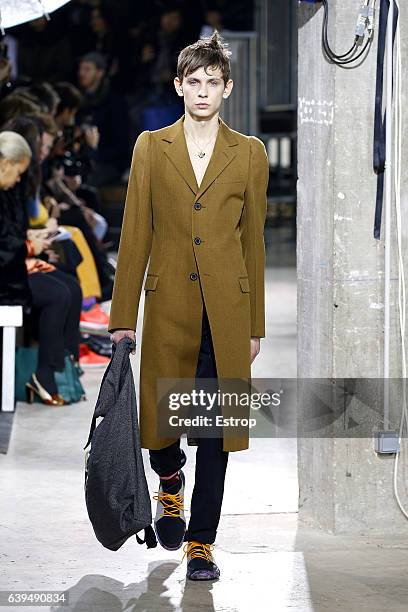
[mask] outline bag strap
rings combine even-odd
[[[106,378],[109,372],[113,362],[117,348],[116,344],[112,342],[112,355],[108,365],[103,375],[100,387],[92,420],[89,433],[88,440],[84,449],[85,451],[89,444],[90,444],[93,433],[96,427],[96,421],[98,417],[96,415],[97,409],[99,405],[102,392]],[[118,344],[125,346],[128,354],[135,348],[135,342],[129,338],[125,337]]]
[[[151,525],[147,526],[144,530],[145,539],[143,541],[136,533],[136,539],[138,543],[138,544],[142,544],[146,543],[147,548],[153,548],[157,546],[157,540],[153,529]]]
[[[116,347],[114,343],[112,343],[112,355],[108,365],[103,375],[98,395],[94,412],[90,428],[88,439],[86,445],[83,450],[86,450],[91,441],[92,436],[94,431],[96,427],[96,422],[97,418],[96,413],[104,383],[111,367]]]

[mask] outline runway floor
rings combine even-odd
[[[286,610],[293,612],[361,612],[406,611],[408,599],[406,576],[408,546],[389,540],[332,536],[299,529],[298,522],[297,448],[295,439],[252,439],[251,450],[230,454],[223,511],[214,555],[221,570],[221,580],[215,583],[187,583],[185,579],[185,560],[181,564],[182,550],[170,553],[159,547],[149,550],[130,540],[116,553],[105,550],[95,538],[87,516],[83,493],[83,451],[101,377],[101,371],[89,371],[83,376],[89,401],[56,409],[38,405],[19,404],[15,417],[8,455],[0,455],[0,590],[64,590],[70,599],[68,605],[40,609],[82,612],[152,611],[280,612]],[[267,268],[267,337],[254,364],[253,377],[296,376],[296,275],[294,267]],[[186,467],[186,505],[188,509],[194,470],[194,448],[185,446],[188,456]],[[157,490],[157,477],[147,468],[151,495]],[[132,360],[132,366],[138,371],[139,350]],[[19,606],[4,609],[19,610]]]

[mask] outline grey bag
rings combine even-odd
[[[85,497],[88,514],[96,536],[103,546],[113,551],[118,550],[130,536],[135,535],[139,544],[146,544],[148,548],[154,547],[158,544],[151,524],[152,518],[150,497],[145,475],[140,443],[135,389],[129,354],[135,347],[134,341],[129,338],[123,338],[117,345],[113,344],[112,349],[113,353],[102,380],[87,443],[84,451],[91,442],[91,447],[85,456]],[[145,540],[140,539],[136,533],[145,529]],[[97,417],[104,417],[100,423],[96,426]]]

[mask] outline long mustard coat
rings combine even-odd
[[[109,325],[109,331],[126,328],[135,330],[141,291],[147,265],[149,263],[144,288],[145,292],[140,373],[140,423],[142,448],[160,449],[174,442],[176,438],[159,438],[157,428],[160,408],[156,396],[156,380],[161,377],[194,379],[201,339],[203,300],[207,310],[214,348],[218,378],[237,378],[251,381],[250,337],[265,337],[264,278],[265,259],[264,230],[267,205],[266,194],[269,170],[265,146],[258,138],[241,134],[231,129],[220,119],[220,126],[212,155],[202,182],[198,187],[188,151],[183,128],[184,115],[173,124],[158,130],[141,132],[134,147],[119,248]],[[234,451],[248,448],[248,431],[235,436],[226,436],[224,427],[224,451]],[[196,444],[196,440],[188,438],[188,444]]]

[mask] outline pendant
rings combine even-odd
[[[205,156],[205,152],[202,151],[198,153],[199,158],[203,158]]]

